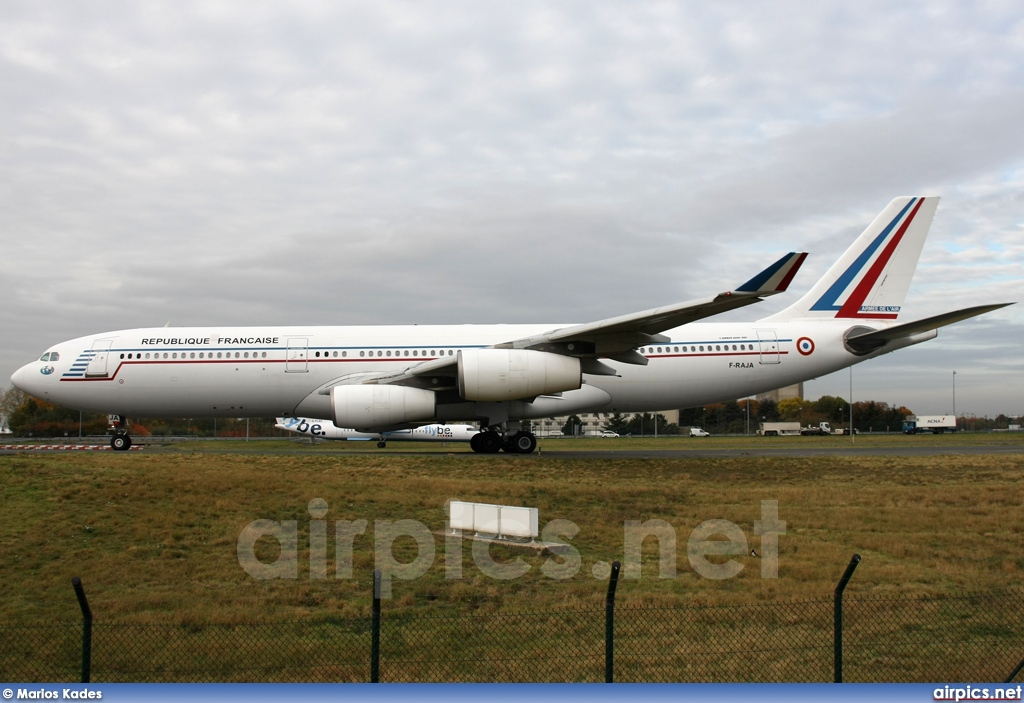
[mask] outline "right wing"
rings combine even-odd
[[[889,342],[910,337],[916,334],[929,331],[1004,307],[1014,303],[1005,303],[977,306],[943,314],[908,323],[852,335],[846,338],[846,343],[853,351],[861,353],[869,353],[879,349]]]

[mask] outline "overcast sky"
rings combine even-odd
[[[787,295],[730,315],[732,319],[762,318],[805,292],[882,208],[896,195],[943,196],[901,320],[983,303],[1024,301],[1024,8],[1019,1],[989,2],[517,2],[48,2],[4,0],[0,7],[0,379],[60,340],[138,326],[508,322],[582,322],[712,294],[734,287],[789,250],[812,253]],[[854,397],[902,404],[923,415],[951,411],[954,369],[958,413],[1024,414],[1024,304],[940,330],[940,339],[855,367]],[[846,371],[807,384],[807,397],[849,393]]]

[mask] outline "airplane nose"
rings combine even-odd
[[[34,388],[38,383],[35,378],[40,376],[36,363],[32,363],[24,366],[17,370],[11,377],[12,384],[19,389],[31,395],[34,395]]]

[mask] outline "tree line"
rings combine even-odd
[[[107,415],[73,410],[28,396],[12,386],[0,395],[0,418],[6,419],[6,425],[15,437],[70,438],[103,435],[107,433],[109,422]],[[130,431],[133,436],[175,436],[230,437],[291,436],[288,432],[275,428],[275,418],[212,418],[162,418],[156,419],[130,418]]]
[[[615,414],[605,423],[604,428],[622,435],[669,435],[688,434],[690,427],[700,427],[713,434],[736,434],[753,433],[760,422],[797,421],[806,426],[828,421],[834,428],[849,426],[850,404],[843,398],[825,395],[814,401],[794,398],[779,401],[735,400],[680,410],[679,423],[670,423],[661,413]],[[33,398],[12,386],[0,394],[0,415],[15,437],[70,437],[104,435],[108,430],[108,417],[103,414],[76,411]],[[131,418],[131,433],[136,436],[247,436],[289,436],[287,432],[274,428],[274,418],[238,419],[234,418],[172,419]],[[860,432],[900,432],[904,418],[913,413],[909,408],[875,401],[858,401],[853,404],[854,426]],[[1006,428],[1011,424],[1022,424],[1022,418],[1001,414],[994,418],[960,417],[957,423],[962,430],[981,431]],[[563,433],[568,437],[581,422],[575,414],[564,424]]]

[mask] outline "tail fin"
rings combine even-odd
[[[897,319],[919,259],[922,248],[939,201],[938,197],[903,197],[893,199],[810,291],[793,305],[765,320],[782,321],[800,318],[888,319]]]

